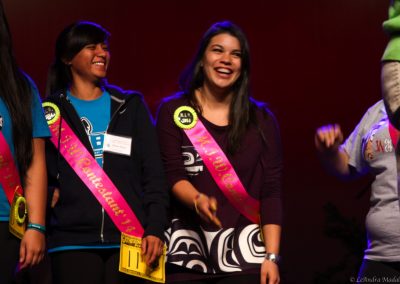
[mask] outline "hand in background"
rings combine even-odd
[[[330,124],[321,127],[317,129],[315,136],[315,145],[318,151],[321,152],[336,152],[343,141],[343,134],[339,125],[337,124]]]

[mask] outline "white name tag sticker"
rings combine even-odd
[[[104,138],[103,151],[108,152],[125,155],[130,156],[131,154],[131,150],[132,138],[119,136],[109,134],[105,133]]]

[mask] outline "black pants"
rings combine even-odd
[[[20,240],[11,234],[8,227],[8,222],[0,222],[0,283],[5,284],[14,283],[15,279],[15,275],[19,258],[19,254]]]
[[[357,279],[357,283],[400,283],[400,262],[381,262],[364,259],[360,269],[359,274]]]
[[[122,273],[118,271],[119,261],[119,249],[90,249],[86,250],[73,250],[50,253],[53,279],[53,284],[89,284],[113,284],[136,283],[145,283],[147,282],[139,278]]]

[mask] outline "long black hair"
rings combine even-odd
[[[108,31],[96,23],[85,21],[78,21],[66,27],[57,37],[55,48],[55,58],[49,70],[46,88],[46,96],[50,95],[57,91],[67,88],[72,83],[72,77],[70,67],[66,62],[71,61],[75,56],[78,53],[88,44],[95,44],[107,42],[110,35]]]
[[[241,139],[251,121],[255,120],[255,112],[251,103],[250,98],[249,76],[250,74],[250,58],[248,41],[243,31],[236,25],[229,21],[221,21],[213,24],[207,31],[201,39],[197,52],[192,61],[181,75],[179,83],[181,88],[186,96],[188,96],[190,102],[197,110],[201,112],[201,108],[195,97],[195,90],[201,87],[204,82],[204,73],[201,64],[206,50],[212,38],[220,34],[228,34],[234,37],[239,41],[241,50],[241,70],[240,75],[232,87],[233,95],[230,106],[229,117],[228,151],[231,155],[239,149]]]
[[[20,70],[16,62],[13,51],[11,35],[2,2],[0,0],[0,96],[7,107],[10,114],[12,126],[12,134],[16,160],[23,185],[26,177],[26,173],[32,161],[33,154],[32,135],[32,114],[31,110],[32,96],[32,86],[28,80],[27,76]]]

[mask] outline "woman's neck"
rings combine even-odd
[[[97,85],[92,83],[86,82],[78,82],[74,81],[74,82],[70,87],[70,91],[73,96],[78,98],[82,100],[94,100],[98,98],[102,95],[103,91],[103,89]]]
[[[232,94],[225,94],[221,93],[217,94],[215,92],[211,92],[208,88],[202,87],[195,91],[195,96],[198,103],[201,108],[202,112],[202,116],[214,124],[221,126],[225,126],[229,124],[229,115],[230,105],[232,98]]]
[[[206,85],[203,85],[203,86],[196,90],[196,91],[195,95],[198,102],[201,106],[202,107],[206,106],[206,105],[212,108],[222,108],[227,107],[229,108],[232,98],[233,94],[231,92],[219,91],[214,90]]]

